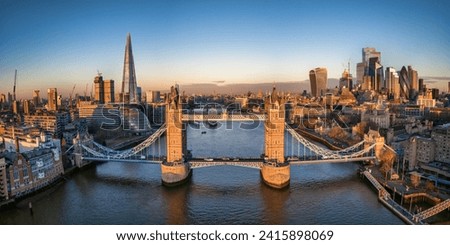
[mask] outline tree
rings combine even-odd
[[[433,181],[427,180],[425,184],[425,186],[426,190],[431,191],[435,191],[436,188]]]
[[[387,176],[390,170],[391,170],[391,166],[387,163],[383,162],[380,167],[380,172],[385,176],[385,180],[387,180]]]
[[[380,167],[380,171],[385,175],[385,179],[387,179],[387,175],[392,168],[393,168],[393,164],[395,160],[396,156],[396,153],[389,149],[383,149],[380,155],[380,162],[381,166]]]
[[[420,175],[416,173],[412,173],[410,179],[411,177],[411,183],[415,189],[416,188],[420,185]]]

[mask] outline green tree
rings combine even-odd
[[[415,173],[412,173],[410,179],[411,177],[411,183],[415,189],[416,188],[420,185],[420,179],[421,179],[419,174]]]

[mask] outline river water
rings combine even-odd
[[[174,188],[168,188],[161,185],[159,165],[116,162],[108,162],[95,164],[72,175],[59,184],[43,192],[19,202],[15,208],[0,211],[0,224],[297,224],[402,224],[404,223],[377,201],[377,195],[357,175],[358,163],[304,165],[291,167],[291,183],[288,188],[281,190],[272,189],[263,184],[258,170],[231,166],[214,167],[195,169],[190,183]],[[244,125],[238,121],[212,129],[202,127],[198,129],[188,128],[188,146],[194,157],[259,157],[263,151],[264,133],[262,125]],[[286,150],[289,154],[303,150],[302,147],[291,143],[286,145]],[[148,152],[163,151],[163,142]],[[28,209],[28,201],[33,202],[33,216]]]

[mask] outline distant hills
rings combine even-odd
[[[228,84],[223,82],[200,83],[190,84],[180,84],[180,90],[184,91],[188,94],[213,94],[214,92],[218,94],[243,94],[249,91],[256,93],[261,90],[264,94],[267,91],[271,91],[274,83],[278,91],[281,91],[295,93],[301,93],[305,90],[310,91],[310,85],[309,80],[304,80],[302,81],[271,82],[249,83],[232,83]],[[338,86],[338,79],[330,78],[328,81],[328,88],[333,88]]]

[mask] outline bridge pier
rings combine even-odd
[[[162,163],[161,164],[161,176],[162,184],[166,186],[175,186],[183,184],[189,181],[192,175],[192,170],[190,167],[189,163],[185,162],[176,162],[172,163],[164,162]]]
[[[279,96],[274,86],[272,93],[265,100],[265,108],[267,115],[265,123],[265,160],[261,168],[261,176],[264,182],[268,185],[275,188],[282,188],[288,186],[290,181],[290,164],[285,162],[284,150],[285,116],[285,97]]]
[[[182,108],[181,99],[179,94],[178,87],[171,86],[171,93],[166,96],[166,135],[167,159],[161,165],[161,176],[163,185],[169,186],[173,186],[185,183],[190,179],[192,172],[190,165],[185,159],[188,155],[186,145],[186,127],[182,120]]]
[[[266,184],[271,187],[279,189],[289,186],[290,182],[290,164],[288,163],[279,164],[269,163],[265,162],[262,166],[260,171],[261,177],[265,184]]]

